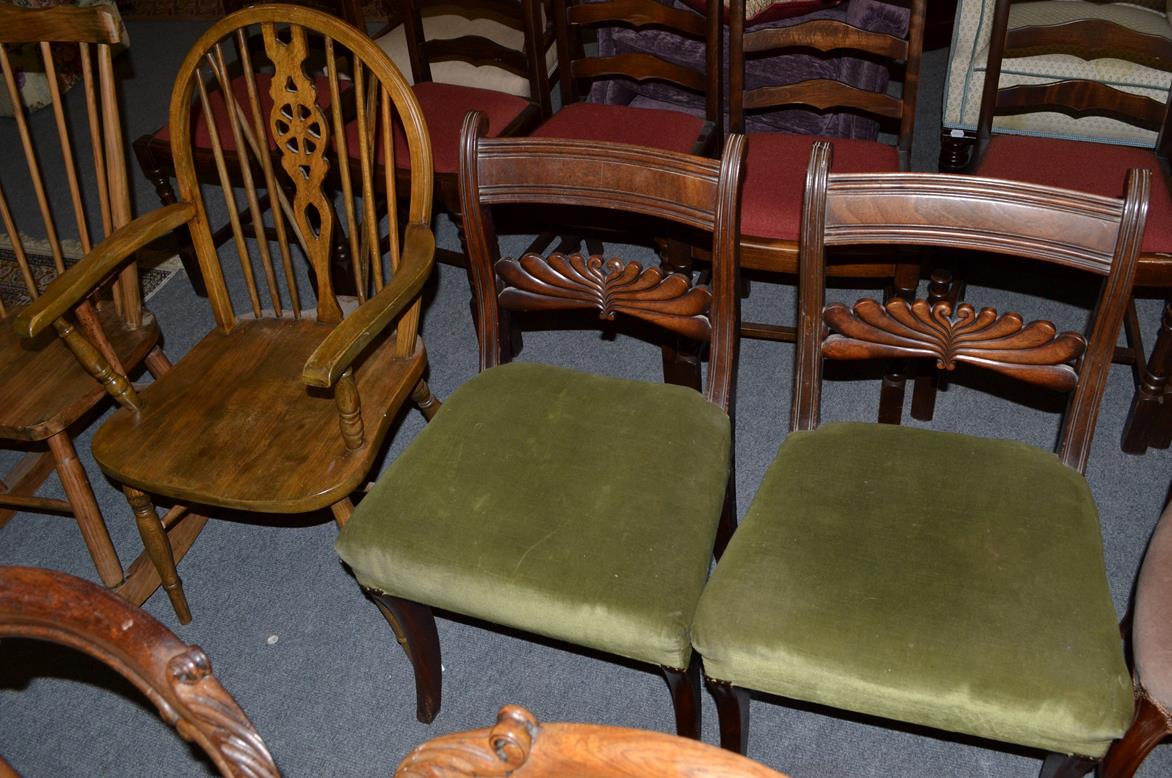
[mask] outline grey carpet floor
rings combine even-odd
[[[651,670],[451,617],[438,620],[445,667],[443,711],[431,727],[415,722],[411,669],[379,614],[362,596],[333,553],[334,524],[323,514],[291,519],[252,517],[212,521],[180,567],[194,615],[193,624],[179,627],[163,594],[148,600],[146,610],[209,654],[217,674],[255,723],[285,774],[292,776],[386,776],[413,745],[441,733],[488,725],[502,704],[520,702],[544,720],[577,720],[672,731],[667,685]],[[9,639],[0,644],[0,752],[25,776],[207,775],[215,771],[170,731],[137,692],[96,663],[44,644]],[[752,703],[750,755],[797,778],[832,776],[1029,776],[1041,765],[1037,753],[760,697]],[[1172,453],[1121,454],[1117,443],[1133,385],[1128,370],[1114,368],[1088,474],[1099,505],[1113,596],[1122,613],[1149,533],[1168,493]],[[793,350],[789,345],[744,342],[740,360],[737,414],[737,505],[743,514],[765,467],[786,433]],[[122,64],[128,138],[153,129],[162,121],[175,67],[203,26],[198,23],[131,22],[132,49]],[[475,373],[477,363],[463,271],[441,266],[427,289],[423,335],[429,347],[431,384],[442,398]],[[959,380],[940,396],[937,427],[992,434],[1012,429],[1018,438],[1050,447],[1058,425],[1055,409],[1022,406],[979,381]],[[656,380],[659,368],[658,350],[629,338],[608,342],[588,332],[562,337],[530,331],[523,357]],[[20,514],[0,531],[0,564],[38,565],[96,578],[79,534],[67,519]],[[172,358],[179,358],[210,326],[210,311],[180,276],[151,300]],[[976,270],[969,298],[1081,328],[1085,299],[1063,289],[1043,296],[1011,294]],[[103,478],[87,452],[93,427],[78,435],[78,445],[124,564],[141,548],[132,518],[117,487]],[[945,52],[933,52],[925,64],[915,159],[918,170],[934,168]],[[879,384],[870,377],[831,382],[824,418],[871,419],[875,414]],[[793,316],[793,289],[758,282],[744,305],[746,317],[784,322]],[[388,458],[400,453],[424,423],[412,410],[392,436]],[[1172,774],[1172,747],[1154,754],[1140,774],[1149,777]],[[651,462],[642,464],[654,478],[686,477],[687,463]],[[156,205],[154,193],[135,171],[138,213]],[[716,743],[715,709],[704,700],[704,740]],[[1156,301],[1145,301],[1141,310],[1150,343],[1158,310]],[[443,216],[436,222],[441,245],[455,247],[455,232]],[[60,485],[52,478],[40,493],[60,497]]]

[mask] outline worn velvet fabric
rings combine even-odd
[[[797,53],[763,57],[750,57],[746,64],[746,88],[786,84],[818,78],[841,80],[867,91],[886,92],[889,71],[883,66],[857,57],[841,56],[821,57]],[[829,113],[797,108],[751,112],[746,117],[746,130],[752,132],[786,132],[854,138],[876,139],[879,125],[871,118],[851,113]],[[703,71],[705,67],[705,45],[703,40],[682,39],[676,34],[656,29],[602,28],[598,32],[599,54],[603,56],[640,52],[651,52],[669,61]],[[751,26],[751,30],[792,25],[819,18],[838,19],[864,30],[902,36],[906,35],[909,13],[908,8],[875,0],[852,0],[848,3],[805,15]],[[675,103],[681,110],[703,114],[703,97],[662,82],[650,81],[639,83],[617,79],[597,81],[590,94],[591,101],[626,105],[640,98],[662,107]],[[680,1],[664,2],[678,8],[689,8]],[[728,51],[726,27],[724,51]]]
[[[1059,752],[1098,757],[1128,727],[1133,711],[1132,690],[1107,582],[1096,508],[1085,480],[1051,454],[1019,443],[890,425],[832,424],[787,437],[700,600],[692,637],[708,676],[739,686],[892,719]]]
[[[363,585],[421,603],[638,660],[676,668],[686,667],[691,655],[689,627],[708,569],[730,467],[730,423],[726,414],[689,388],[595,376],[552,366],[516,363],[486,370],[454,392],[428,426],[378,480],[338,537],[337,550]]]

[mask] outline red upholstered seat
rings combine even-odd
[[[421,82],[412,87],[426,120],[432,149],[435,174],[456,174],[458,167],[460,129],[464,118],[469,111],[476,110],[484,114],[489,122],[488,137],[496,137],[533,104],[523,98],[498,91],[434,82]],[[410,161],[406,140],[400,125],[396,122],[394,129],[394,148],[396,169],[406,170],[410,168]],[[357,156],[357,123],[353,121],[347,125],[348,150],[353,158]],[[380,144],[377,160],[383,163],[384,155]]]
[[[745,236],[798,241],[805,179],[812,146],[818,140],[829,140],[834,146],[832,168],[835,173],[875,172],[899,172],[899,160],[896,148],[883,142],[779,133],[749,133],[748,138],[748,152],[742,200],[741,233]]]
[[[686,153],[693,150],[704,123],[704,119],[679,111],[643,108],[621,105],[580,102],[569,104],[530,134],[534,137],[577,139],[623,143]]]
[[[1147,221],[1141,251],[1145,253],[1172,253],[1172,195],[1155,155],[1148,149],[1099,143],[1061,140],[1013,135],[997,135],[990,139],[985,153],[974,172],[978,175],[1054,186],[1117,198],[1123,195],[1126,174],[1129,169],[1138,167],[1151,170],[1153,176]]]
[[[226,110],[223,93],[217,89],[209,93],[208,98],[212,110],[217,119],[216,125],[221,147],[226,151],[235,150],[236,146]],[[271,76],[267,74],[255,74],[257,97],[271,150],[277,148],[268,129],[269,116],[273,103],[270,92]],[[197,105],[192,112],[193,136],[193,148],[212,148],[206,117]],[[237,103],[251,120],[251,102],[244,76],[232,80],[231,85]],[[314,79],[320,107],[328,109],[331,103],[328,78],[320,75]],[[166,125],[154,134],[154,139],[170,142],[170,126]],[[341,82],[338,90],[345,91],[350,88],[349,82]],[[328,122],[331,118],[327,110],[326,116]]]

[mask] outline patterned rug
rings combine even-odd
[[[24,280],[8,237],[0,234],[0,297],[7,308],[26,304],[30,301]],[[52,255],[46,241],[24,237],[22,241],[35,281],[42,290],[56,275]],[[140,276],[144,299],[148,300],[183,268],[179,257],[175,256],[149,267],[140,266]],[[67,266],[76,263],[82,254],[80,245],[74,241],[63,241],[62,246]]]

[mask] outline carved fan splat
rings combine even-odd
[[[707,287],[692,285],[687,277],[679,273],[664,274],[659,267],[644,268],[632,261],[625,264],[617,258],[606,260],[598,256],[584,257],[580,254],[566,255],[556,252],[547,257],[528,252],[519,259],[505,258],[496,263],[496,271],[505,284],[499,296],[501,304],[508,308],[545,310],[597,308],[601,319],[613,320],[616,313],[622,313],[649,321],[691,338],[705,341],[711,338],[711,326],[706,314],[711,304],[711,293]]]
[[[966,302],[957,307],[955,317],[947,301],[931,306],[927,301],[918,300],[911,304],[897,297],[885,305],[871,299],[859,300],[852,309],[842,304],[828,305],[823,312],[823,320],[834,333],[823,342],[822,353],[832,359],[921,357],[934,357],[939,369],[952,370],[958,361],[980,366],[1026,381],[1062,391],[1072,391],[1077,383],[1077,373],[1069,363],[1081,356],[1086,347],[1085,337],[1072,331],[1057,334],[1054,325],[1047,321],[1036,321],[1025,324],[1019,315],[1011,312],[1000,315],[992,308],[977,310]]]

